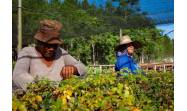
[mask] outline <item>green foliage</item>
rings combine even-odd
[[[66,39],[64,48],[68,50],[70,54],[71,54],[79,60],[80,60],[85,64],[95,64],[93,63],[100,64],[114,64],[116,55],[115,54],[115,48],[119,43],[119,38],[117,35],[110,33],[102,33],[104,34],[94,35],[89,38],[78,38]],[[123,32],[124,36],[125,34],[129,35],[132,39],[134,41],[138,41],[144,46],[140,49],[136,50],[135,55],[134,55],[137,61],[141,63],[143,57],[144,61],[145,62],[162,62],[163,59],[169,58],[173,58],[173,54],[174,52],[173,48],[174,44],[173,40],[169,39],[170,38],[166,36],[162,36],[160,33],[161,31],[154,28],[146,28],[142,29],[127,29],[123,30]],[[94,55],[95,59],[92,59]]]
[[[47,80],[36,81],[34,84],[30,84],[29,88],[26,93],[20,96],[19,94],[15,94],[13,98],[13,110],[16,110],[20,105],[25,109],[19,111],[25,111],[26,109],[30,111],[40,110],[41,111],[52,111],[50,110],[56,111],[71,110],[75,111],[90,110],[106,110],[141,111],[139,110],[145,111],[152,110],[150,111],[165,110],[169,110],[173,111],[174,90],[174,86],[173,73],[165,73],[149,72],[147,76],[144,76],[140,74],[116,77],[116,73],[101,74],[93,75],[95,74],[90,74],[83,78],[76,77],[76,76],[68,80],[61,81],[59,84],[54,83]]]
[[[23,30],[23,37],[24,45],[26,45],[34,42],[32,37],[33,37],[37,30],[39,21],[43,19],[55,19],[61,22],[62,22],[63,26],[62,35],[63,38],[76,37],[90,37],[93,35],[101,34],[106,32],[117,33],[119,32],[119,28],[128,28],[125,26],[131,27],[131,28],[135,25],[139,27],[142,27],[153,26],[153,24],[149,24],[147,19],[143,21],[142,20],[141,18],[145,18],[140,15],[141,16],[136,16],[135,12],[130,8],[129,9],[128,4],[132,4],[137,3],[137,0],[130,0],[126,1],[122,0],[120,5],[119,8],[115,7],[112,6],[112,2],[108,1],[106,7],[98,7],[97,8],[95,4],[90,5],[87,0],[83,0],[82,4],[80,1],[76,0],[64,0],[64,2],[61,2],[61,0],[49,0],[52,2],[48,2],[48,0],[23,0],[22,3],[22,16],[23,24],[22,22]],[[17,5],[17,0],[13,0],[13,43],[16,44],[17,24],[17,10],[18,12]],[[128,17],[132,17],[129,20]],[[146,25],[141,25],[141,24],[145,24]],[[141,20],[138,19],[140,18]]]
[[[65,47],[65,49],[69,51],[71,55],[72,55],[77,58],[77,59],[82,61],[83,63],[88,64],[92,64],[95,62],[98,64],[113,64],[115,60],[115,51],[114,51],[116,44],[118,40],[118,37],[113,35],[110,33],[103,33],[105,34],[95,35],[94,35],[89,38],[78,38],[66,39],[65,42],[66,43],[64,47]],[[93,61],[93,55],[95,55],[95,61]]]
[[[23,24],[22,22],[23,30],[23,46],[34,43],[33,37],[37,31],[40,20],[45,19],[55,19],[59,21],[63,24],[63,28],[61,34],[61,38],[65,39],[65,46],[72,55],[79,60],[86,64],[113,64],[115,61],[115,54],[114,50],[115,46],[119,43],[119,29],[123,29],[123,34],[129,34],[134,40],[138,40],[142,43],[144,47],[136,52],[135,58],[140,62],[142,59],[145,62],[154,62],[160,61],[166,58],[172,58],[173,54],[174,42],[166,36],[161,36],[160,31],[154,28],[154,24],[143,15],[141,14],[137,14],[135,10],[131,9],[130,5],[136,4],[139,0],[120,0],[119,7],[113,7],[111,1],[107,1],[106,7],[98,7],[94,4],[90,6],[87,0],[83,0],[83,2],[76,0],[64,0],[64,2],[60,2],[60,0],[51,0],[51,2],[47,2],[47,0],[26,0],[22,1],[22,9],[23,13],[22,14]],[[15,49],[17,42],[17,0],[13,0],[13,46]]]
[[[19,100],[14,96],[13,98],[12,107],[12,111],[27,111],[27,109],[24,103]]]

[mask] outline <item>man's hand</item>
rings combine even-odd
[[[72,77],[70,76],[77,74],[78,72],[77,68],[75,66],[71,65],[66,65],[68,66],[64,66],[61,71],[61,75],[60,73],[61,77],[63,77],[63,79],[68,79]]]

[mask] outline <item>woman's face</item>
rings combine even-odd
[[[134,46],[132,44],[128,44],[127,47],[127,51],[129,55],[132,55],[134,52]]]

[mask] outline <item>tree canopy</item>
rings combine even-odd
[[[63,24],[63,28],[61,33],[61,37],[65,42],[63,46],[66,49],[74,56],[78,59],[82,61],[86,64],[110,64],[114,63],[115,59],[115,54],[114,47],[118,44],[119,40],[119,30],[122,29],[124,34],[129,34],[132,39],[140,41],[144,46],[143,48],[137,51],[137,60],[142,62],[141,60],[149,61],[154,60],[160,60],[167,57],[173,57],[173,41],[166,36],[162,36],[160,33],[161,31],[156,29],[153,23],[143,15],[134,10],[133,7],[139,0],[119,0],[119,6],[115,8],[112,4],[112,0],[108,0],[104,6],[99,6],[95,3],[89,4],[88,0],[49,0],[30,0],[22,0],[22,11],[23,43],[25,46],[33,43],[34,41],[33,37],[37,30],[38,29],[39,21],[45,19],[55,19],[59,21]],[[13,47],[16,47],[17,43],[17,0],[13,0],[13,14],[12,18],[13,28]]]

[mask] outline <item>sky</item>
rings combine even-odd
[[[161,25],[156,25],[156,27],[157,29],[160,29],[164,31],[163,34],[167,34],[171,39],[174,39],[174,32],[168,33],[169,32],[173,30],[174,30],[174,24],[172,23],[171,24],[161,24]],[[168,33],[168,34],[167,33]]]
[[[147,16],[150,16],[154,18],[154,20],[162,20],[162,21],[170,19],[170,21],[173,21],[174,19],[174,0],[169,0],[171,1],[165,0],[139,0],[139,6],[143,13],[144,11],[147,12],[148,12],[149,15]],[[172,40],[174,37],[174,32],[168,33],[169,32],[174,30],[174,23],[170,23],[168,24],[164,24],[156,25],[156,28],[159,29],[163,30],[164,31],[163,34],[167,34]],[[105,4],[107,0],[88,0],[89,3],[92,4],[95,2],[98,7],[100,5],[105,6],[104,4]],[[119,2],[113,2],[113,6],[117,7],[119,4]]]

